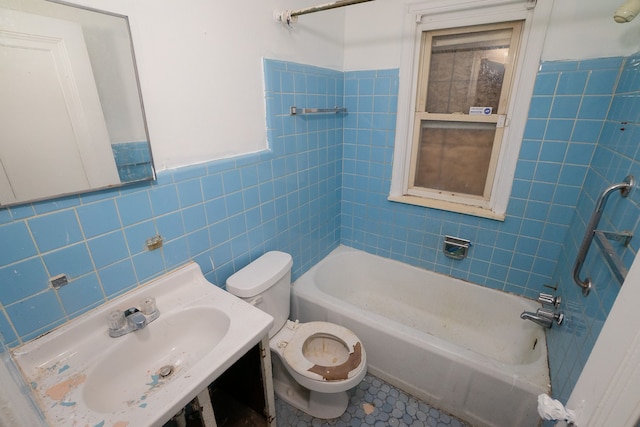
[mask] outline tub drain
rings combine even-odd
[[[165,378],[169,376],[173,373],[174,369],[175,368],[171,365],[165,365],[158,370],[158,374],[160,378]]]

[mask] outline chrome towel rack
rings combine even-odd
[[[331,114],[346,113],[347,109],[343,107],[323,108],[300,108],[293,106],[290,109],[290,115],[297,115],[320,114]]]
[[[605,260],[620,283],[624,281],[627,271],[618,255],[614,251],[608,240],[616,240],[622,242],[626,247],[633,236],[630,232],[615,232],[596,230],[603,212],[605,206],[610,194],[619,189],[621,196],[626,198],[635,185],[635,180],[633,176],[629,174],[622,182],[606,188],[596,201],[595,207],[588,224],[581,244],[577,255],[573,270],[573,278],[576,284],[582,288],[582,292],[584,296],[588,295],[592,286],[592,280],[588,277],[584,280],[580,279],[580,272],[593,239],[596,237],[596,242],[603,251]]]

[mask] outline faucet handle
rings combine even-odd
[[[119,310],[114,310],[108,314],[107,318],[109,330],[117,330],[121,328],[125,325],[126,321],[124,312]]]
[[[554,296],[550,294],[544,293],[540,293],[538,297],[537,301],[544,305],[551,306],[558,308],[560,305],[561,301],[561,297],[559,296]]]
[[[538,316],[546,318],[553,322],[554,322],[558,325],[562,324],[562,323],[564,319],[564,314],[561,312],[555,311],[551,309],[542,307],[542,308],[537,309],[536,313]]]
[[[140,301],[140,311],[142,311],[142,313],[146,315],[150,315],[154,314],[157,310],[156,302],[155,298],[151,297],[146,297]]]

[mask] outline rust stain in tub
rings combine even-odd
[[[62,400],[68,392],[86,381],[86,374],[81,374],[72,377],[51,387],[44,392],[49,397],[54,400]]]

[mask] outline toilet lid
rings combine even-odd
[[[290,368],[294,369],[298,374],[311,379],[321,381],[338,381],[347,379],[355,375],[361,366],[362,362],[362,345],[356,335],[348,329],[336,324],[325,322],[310,322],[300,324],[284,349],[283,355]],[[338,365],[324,365],[315,363],[307,358],[304,353],[304,346],[308,339],[315,335],[319,338],[327,337],[344,344],[349,352],[347,360]]]

